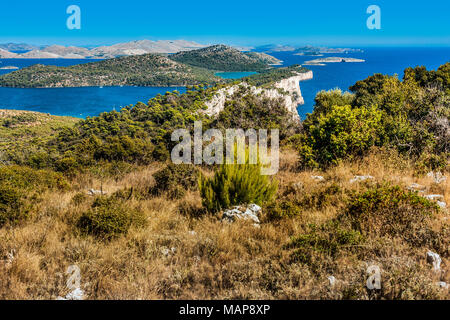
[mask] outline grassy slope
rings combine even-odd
[[[374,236],[355,252],[350,249],[332,259],[325,255],[311,266],[291,260],[292,250],[284,248],[293,236],[306,232],[310,223],[319,224],[335,217],[345,204],[343,199],[332,198],[320,207],[305,208],[300,216],[275,222],[264,221],[259,229],[244,221],[232,224],[225,224],[213,217],[193,219],[178,213],[179,207],[200,207],[199,193],[188,193],[183,199],[175,201],[160,197],[143,200],[131,199],[127,205],[141,208],[148,220],[147,226],[111,241],[100,241],[92,237],[84,237],[77,234],[73,223],[93,202],[92,196],[77,206],[72,200],[74,195],[89,188],[99,189],[101,182],[90,176],[80,176],[71,182],[73,190],[66,192],[53,192],[46,195],[27,223],[12,228],[0,228],[0,256],[8,257],[8,253],[13,252],[13,258],[0,261],[0,299],[51,299],[67,293],[65,271],[69,265],[76,264],[81,268],[82,288],[90,299],[323,299],[358,298],[364,299],[381,297],[394,299],[423,298],[449,298],[448,292],[435,285],[438,280],[450,282],[449,273],[435,274],[426,260],[427,246],[410,247],[400,239],[393,243],[384,243]],[[442,193],[450,201],[450,189],[448,183],[437,186],[428,178],[415,178],[408,166],[402,168],[396,163],[387,162],[379,156],[373,154],[360,163],[345,163],[326,172],[296,171],[296,153],[285,151],[281,157],[281,169],[277,176],[280,182],[280,194],[286,192],[291,184],[301,181],[304,186],[303,195],[322,193],[332,182],[347,190],[362,190],[365,185],[348,183],[354,174],[371,174],[378,181],[389,181],[405,186],[413,182],[421,183],[435,193]],[[162,165],[151,165],[126,175],[120,179],[103,181],[103,189],[110,192],[127,187],[152,185],[152,174]],[[382,293],[371,294],[365,289],[367,264],[378,264],[382,270]],[[433,227],[437,229],[448,223],[442,212],[435,218]],[[325,183],[311,180],[311,174],[325,175]],[[333,274],[337,280],[336,286],[331,289],[326,278]],[[162,251],[176,247],[175,253],[166,256]],[[450,260],[443,256],[442,266],[445,271]]]
[[[25,151],[30,152],[37,149],[46,142],[53,138],[61,128],[70,127],[80,120],[76,118],[54,116],[36,112],[13,110],[0,110],[0,160],[7,160],[10,155],[24,154]]]

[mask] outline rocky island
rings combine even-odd
[[[358,63],[365,62],[365,60],[361,59],[350,58],[342,57],[328,57],[326,58],[321,58],[307,61],[303,64],[308,65],[324,65],[324,63]]]
[[[0,70],[15,70],[19,69],[19,67],[13,66],[3,66],[5,67],[0,67]]]
[[[271,64],[280,62],[279,60],[269,55],[260,53],[243,53],[234,48],[222,45],[208,47],[167,56],[153,53],[121,57],[66,67],[46,66],[38,64],[4,75],[0,77],[0,86],[29,88],[104,86],[184,86],[205,83],[212,84],[226,81],[222,78],[215,76],[216,72],[225,71],[252,71],[263,72],[271,68]],[[53,53],[46,52],[47,56]]]

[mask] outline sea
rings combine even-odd
[[[324,54],[322,57],[295,55],[291,52],[276,52],[270,54],[283,61],[282,66],[288,66],[294,64],[302,64],[306,61],[318,58],[333,57],[341,57],[362,59],[366,62],[356,63],[328,63],[323,66],[307,66],[314,74],[314,79],[300,82],[302,94],[306,103],[298,106],[299,115],[303,120],[313,109],[315,96],[319,91],[339,88],[345,91],[356,82],[376,73],[395,75],[402,79],[404,69],[408,67],[425,66],[429,69],[435,69],[445,63],[450,61],[450,47],[440,48],[435,47],[421,48],[385,48],[377,47],[375,48],[361,48],[362,52]],[[71,88],[8,88],[0,87],[0,109],[13,109],[35,111],[57,115],[84,118],[97,115],[103,112],[118,110],[125,106],[147,101],[158,94],[163,94],[168,91],[177,90],[182,93],[186,91],[184,87],[125,87],[93,87]],[[22,68],[36,64],[67,66],[90,62],[99,60],[77,59],[0,59],[0,68],[10,66]],[[234,72],[230,73],[219,73],[222,77],[235,79],[249,75],[248,72]],[[0,70],[0,75],[14,70]]]

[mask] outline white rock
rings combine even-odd
[[[413,191],[419,190],[417,191],[423,191],[427,188],[425,186],[415,183],[411,184],[408,188],[407,186],[407,189]]]
[[[316,181],[323,181],[326,179],[322,176],[317,176],[311,175],[311,178]]]
[[[448,289],[450,286],[450,285],[445,282],[441,281],[436,283],[438,284],[437,285],[441,288]]]
[[[369,175],[361,176],[356,175],[358,176],[354,176],[354,178],[350,180],[350,183],[352,183],[364,181],[369,179],[373,179],[375,178]]]
[[[443,175],[440,171],[436,172],[435,172],[432,171],[427,174],[427,177],[432,178],[436,184],[439,184],[446,181],[447,179],[447,177]]]
[[[168,257],[170,253],[170,250],[167,248],[165,247],[161,249],[161,253],[166,257]]]
[[[429,250],[428,252],[427,250],[427,262],[428,262],[433,265],[433,269],[436,271],[439,271],[440,269],[441,261],[442,261],[440,256],[438,256],[440,255]]]
[[[249,88],[251,93],[255,95],[260,95],[265,98],[274,99],[281,99],[283,106],[292,114],[292,118],[298,121],[301,121],[297,111],[298,104],[304,104],[304,100],[301,93],[299,82],[302,81],[312,79],[313,75],[312,71],[301,73],[294,76],[279,81],[273,84],[273,88],[263,88],[251,86],[245,83],[241,83],[240,85],[229,86],[218,90],[214,96],[210,100],[205,102],[207,108],[204,112],[210,116],[214,116],[220,113],[225,107],[226,102],[239,90],[239,86],[244,86]],[[284,90],[281,93],[279,89]]]
[[[248,208],[236,206],[231,209],[227,210],[224,211],[222,218],[223,221],[233,222],[239,219],[250,220],[252,220],[254,223],[259,225],[260,221],[258,217],[258,213],[261,211],[261,207],[255,204],[250,204]]]
[[[436,204],[443,209],[447,208],[446,207],[446,202],[441,201],[437,201]]]
[[[107,194],[107,192],[99,190],[91,189],[89,189],[87,193],[89,193],[87,194],[92,196],[96,195],[102,195]]]
[[[436,200],[436,201],[440,199],[443,200],[444,198],[444,196],[443,195],[433,194],[431,195],[425,195],[424,197],[429,200],[434,200],[432,201]]]
[[[248,206],[248,210],[249,209],[254,213],[256,214],[260,212],[262,209],[261,207],[255,204],[251,204]]]

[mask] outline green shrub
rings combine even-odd
[[[312,209],[318,209],[320,210],[329,205],[335,205],[340,201],[344,200],[346,195],[343,191],[340,186],[333,182],[332,184],[324,186],[325,187],[316,191],[306,194],[300,199],[299,198],[299,203],[302,207]]]
[[[334,256],[343,248],[349,249],[364,242],[364,238],[359,231],[357,231],[343,227],[334,220],[319,226],[311,225],[309,232],[298,236],[291,239],[290,243],[285,248],[296,248],[293,255],[296,260],[307,264],[311,263],[311,257],[316,254],[324,254],[330,256]]]
[[[76,206],[78,206],[83,203],[87,200],[89,196],[85,193],[81,192],[79,192],[72,197],[71,202]]]
[[[26,202],[24,201],[25,193],[24,191],[20,189],[13,186],[9,185],[0,184],[0,226],[2,226],[8,222],[12,223],[16,223],[21,220],[26,219],[28,215],[30,207],[26,205]]]
[[[247,159],[246,164],[224,164],[217,170],[212,178],[206,178],[202,177],[200,180],[200,190],[203,206],[210,212],[217,212],[223,209],[227,209],[234,205],[248,204],[253,203],[260,205],[264,202],[270,202],[277,190],[277,183],[273,181],[266,175],[260,175],[261,164],[249,164]]]
[[[37,121],[37,117],[33,114],[22,114],[20,115],[15,115],[8,118],[2,121],[2,126],[9,128],[10,128],[16,125],[26,123],[33,123]]]
[[[381,124],[382,112],[373,107],[367,108],[366,107],[356,108],[349,106],[333,106],[329,112],[325,114],[321,114],[315,118],[311,116],[306,119],[304,123],[304,128],[305,132],[303,142],[300,148],[300,156],[303,167],[325,167],[338,162],[343,159],[361,156],[371,147],[379,142],[379,135],[382,129]]]
[[[178,199],[183,197],[187,190],[196,190],[198,186],[199,173],[195,166],[186,164],[176,164],[170,163],[164,168],[155,173],[153,176],[155,180],[155,186],[151,188],[150,193],[156,195],[165,195],[173,199]]]
[[[0,227],[7,223],[16,223],[27,218],[33,206],[41,200],[40,195],[47,190],[59,189],[63,190],[69,188],[68,184],[62,175],[48,170],[37,170],[27,167],[14,165],[10,166],[4,166],[0,167]]]
[[[82,214],[77,223],[77,227],[81,230],[82,233],[108,239],[122,234],[126,234],[132,226],[141,227],[146,224],[145,216],[141,211],[131,208],[123,201],[118,200],[113,197],[108,198],[98,197],[94,202],[90,210]]]
[[[270,220],[275,220],[284,218],[288,218],[300,215],[302,211],[301,207],[293,201],[287,200],[276,200],[269,204],[268,204],[265,211],[267,212],[267,218]]]
[[[439,211],[439,207],[435,203],[420,196],[415,192],[408,191],[399,186],[381,185],[377,185],[369,190],[353,195],[348,203],[344,213],[338,218],[340,222],[348,224],[351,228],[360,232],[364,235],[380,237],[388,237],[393,238],[398,237],[416,245],[433,244],[438,237],[437,233],[432,230],[431,225],[431,221],[435,214]]]

